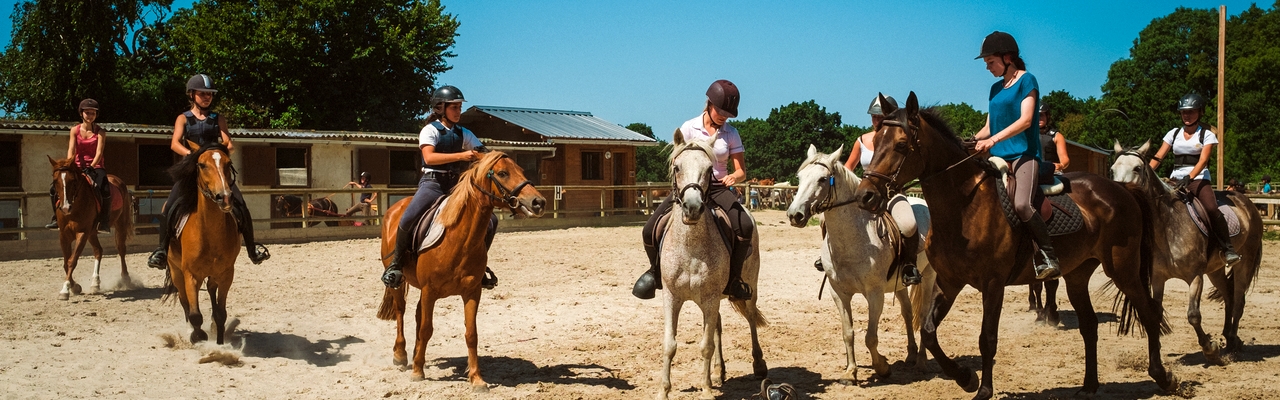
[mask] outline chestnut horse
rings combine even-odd
[[[484,237],[495,207],[505,208],[514,213],[520,212],[529,217],[541,217],[546,200],[526,178],[521,168],[509,157],[501,152],[494,151],[486,154],[459,177],[458,182],[448,197],[448,201],[434,222],[444,226],[443,238],[438,244],[417,254],[416,260],[403,269],[405,283],[422,290],[415,317],[417,328],[412,371],[413,380],[424,380],[425,349],[433,333],[433,314],[436,301],[449,296],[461,296],[464,304],[465,338],[468,349],[468,380],[475,392],[484,392],[489,389],[481,376],[478,364],[476,318],[481,295],[481,281],[487,265],[487,253]],[[382,303],[377,315],[380,319],[396,321],[396,339],[393,348],[393,361],[399,365],[406,365],[404,326],[407,286],[385,289]],[[411,195],[389,207],[383,224],[381,253],[387,255],[394,251],[397,222],[411,199]],[[390,261],[390,256],[384,256],[383,269]]]
[[[931,110],[920,111],[914,91],[903,108],[885,107],[887,116],[875,138],[874,155],[865,177],[855,194],[862,208],[875,212],[883,211],[891,188],[898,188],[918,178],[931,211],[931,231],[926,251],[941,290],[922,332],[922,342],[931,352],[945,373],[968,392],[976,392],[975,400],[993,397],[993,370],[1005,285],[1026,285],[1035,281],[1031,261],[1034,244],[1020,226],[1013,226],[1004,216],[997,191],[1000,176],[986,159],[974,160],[944,121]],[[1070,198],[1079,206],[1085,220],[1080,230],[1053,238],[1069,299],[1079,318],[1079,330],[1085,342],[1085,374],[1081,395],[1092,395],[1098,390],[1097,363],[1097,318],[1090,298],[1089,279],[1100,264],[1119,292],[1116,304],[1124,304],[1119,332],[1129,332],[1136,314],[1148,338],[1149,374],[1164,391],[1178,388],[1178,379],[1163,366],[1159,337],[1168,330],[1160,304],[1150,296],[1153,236],[1148,201],[1140,191],[1091,173],[1068,173]],[[979,340],[983,373],[980,385],[975,372],[956,363],[938,344],[936,331],[963,287],[970,284],[983,294],[983,321]]]
[[[173,189],[179,193],[177,199],[166,207],[176,207],[171,215],[178,216],[178,220],[169,222],[175,225],[175,236],[168,249],[168,268],[164,298],[176,292],[186,318],[193,329],[189,337],[192,343],[208,340],[208,336],[202,329],[203,320],[198,301],[201,285],[205,286],[209,294],[217,344],[223,344],[227,314],[226,307],[227,296],[234,277],[234,263],[240,252],[240,235],[236,221],[232,214],[232,193],[230,184],[233,180],[231,161],[227,148],[217,142],[196,149],[193,143],[187,141],[186,146],[194,151],[168,170],[177,184]]]
[[[1154,261],[1153,294],[1156,301],[1162,301],[1165,283],[1169,279],[1178,278],[1190,284],[1187,319],[1194,329],[1203,353],[1210,363],[1223,364],[1222,353],[1239,351],[1244,344],[1238,336],[1239,322],[1243,314],[1246,294],[1257,275],[1262,255],[1262,221],[1258,210],[1245,195],[1231,191],[1217,192],[1219,199],[1225,199],[1240,220],[1242,234],[1231,239],[1241,258],[1228,269],[1217,242],[1199,231],[1185,204],[1148,164],[1151,155],[1149,142],[1135,149],[1123,149],[1118,142],[1114,145],[1117,156],[1112,168],[1113,180],[1136,184],[1153,200],[1156,251]],[[1210,294],[1210,300],[1224,300],[1226,316],[1223,328],[1226,347],[1222,348],[1201,326],[1200,300],[1206,273],[1215,288]]]
[[[309,217],[342,217],[335,203],[330,198],[335,194],[331,194],[324,197],[312,200],[307,203],[307,213]],[[301,196],[291,195],[283,195],[276,198],[276,209],[281,217],[302,217],[303,213],[302,206],[303,202]],[[339,221],[325,221],[326,226],[340,226]],[[309,222],[303,227],[317,226],[321,222]]]
[[[71,159],[54,160],[49,158],[53,172],[53,177],[58,198],[58,207],[54,210],[58,223],[60,244],[64,259],[63,266],[66,279],[58,298],[68,301],[70,294],[81,294],[81,286],[74,281],[73,274],[86,241],[92,246],[95,260],[89,294],[100,293],[100,276],[102,249],[95,226],[98,211],[98,207],[111,207],[119,201],[119,206],[111,208],[108,225],[113,228],[117,254],[121,262],[120,285],[126,289],[134,288],[128,272],[126,262],[127,240],[133,236],[133,199],[123,182],[114,175],[107,175],[107,183],[113,187],[112,204],[98,205],[97,190]]]

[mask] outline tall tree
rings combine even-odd
[[[796,182],[796,173],[800,163],[804,161],[810,143],[825,151],[834,151],[839,145],[849,145],[852,128],[845,128],[838,113],[828,113],[825,108],[810,100],[802,103],[792,103],[772,110],[766,121],[753,118],[732,123],[739,131],[746,149],[747,170],[750,178],[774,178],[780,181]]]
[[[964,102],[958,104],[950,103],[933,107],[943,119],[947,121],[949,125],[956,134],[963,138],[970,137],[979,131],[987,123],[987,114],[979,111]]]
[[[164,34],[158,41],[170,65],[178,66],[180,76],[203,72],[214,78],[220,90],[218,107],[237,125],[257,127],[398,131],[416,130],[415,118],[428,111],[428,99],[435,84],[436,75],[450,69],[444,60],[450,56],[459,24],[455,17],[445,13],[440,1],[394,0],[199,0],[189,9],[179,10],[169,22]]]
[[[658,146],[637,147],[636,152],[636,182],[664,182],[668,180],[668,165],[669,143],[659,138],[656,138],[652,129],[649,125],[642,123],[633,123],[626,126],[625,128],[657,140]]]

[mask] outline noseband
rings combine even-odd
[[[905,117],[893,119],[886,119],[881,122],[883,131],[884,126],[895,126],[900,128],[907,134],[910,144],[906,150],[898,149],[896,145],[893,150],[903,155],[893,170],[892,174],[888,175],[867,169],[863,175],[867,178],[876,178],[884,187],[886,192],[901,192],[906,189],[896,182],[905,161],[906,156],[919,147],[919,141],[915,131],[915,125],[907,121]]]
[[[533,186],[531,182],[526,179],[511,189],[506,188],[494,175],[494,170],[491,168],[486,174],[486,178],[497,188],[497,192],[501,194],[501,196],[488,191],[472,182],[472,184],[475,188],[493,199],[497,200],[502,203],[514,213],[520,206],[517,194],[526,186]],[[509,158],[504,155],[500,158]]]

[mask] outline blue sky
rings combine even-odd
[[[966,102],[985,111],[987,89],[995,79],[974,59],[984,36],[996,29],[1012,33],[1018,41],[1030,72],[1037,77],[1043,92],[1066,90],[1078,97],[1098,96],[1111,62],[1126,57],[1139,31],[1155,18],[1169,14],[1178,7],[1213,8],[1225,3],[1229,15],[1238,14],[1252,3],[1243,1],[1005,1],[793,1],[642,1],[477,1],[443,0],[446,10],[461,22],[450,71],[438,76],[438,83],[458,86],[472,104],[586,111],[617,124],[646,122],[662,136],[701,111],[706,87],[716,79],[732,79],[743,92],[739,118],[767,117],[770,110],[786,104],[811,100],[843,116],[846,124],[870,125],[864,110],[877,91],[903,99],[914,89],[923,104]],[[0,41],[7,47],[11,22],[0,25]],[[14,0],[0,0],[0,13],[11,14]],[[191,0],[176,0],[174,8],[189,6]]]

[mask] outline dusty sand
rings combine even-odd
[[[474,396],[466,383],[461,301],[456,298],[442,300],[436,311],[437,326],[427,351],[427,381],[410,382],[410,372],[392,365],[393,323],[374,318],[382,294],[375,239],[272,246],[273,259],[257,267],[241,255],[228,313],[240,322],[227,346],[182,344],[189,331],[178,304],[159,301],[162,273],[145,267],[145,254],[127,255],[134,279],[146,288],[54,300],[62,282],[59,258],[0,263],[0,277],[6,289],[0,299],[0,398],[397,398],[560,399],[652,398],[657,391],[662,323],[659,300],[640,301],[630,296],[630,284],[645,267],[638,226],[498,234],[490,261],[501,280],[497,289],[484,293],[479,318],[482,372],[492,391]],[[790,228],[779,211],[758,213],[762,238],[761,309],[774,324],[760,332],[771,379],[791,383],[813,398],[970,398],[954,382],[943,378],[932,360],[922,372],[904,363],[905,339],[896,307],[886,307],[880,349],[894,364],[891,378],[850,387],[836,383],[845,361],[831,295],[816,299],[822,276],[810,266],[820,247],[818,228]],[[1170,282],[1165,306],[1175,332],[1163,340],[1165,360],[1200,398],[1268,398],[1280,382],[1280,319],[1275,244],[1268,243],[1261,278],[1251,293],[1240,333],[1247,347],[1230,366],[1206,366],[1185,320],[1186,284]],[[1035,325],[1026,305],[1026,287],[1008,288],[995,374],[997,398],[1055,398],[1073,395],[1083,379],[1083,351],[1074,316],[1063,295],[1063,326],[1056,329]],[[1099,346],[1100,398],[1165,398],[1141,368],[1130,367],[1145,354],[1145,339],[1116,336],[1114,318],[1104,314]],[[718,389],[722,399],[743,399],[758,390],[759,381],[752,377],[746,322],[726,305],[724,339],[729,380]],[[942,346],[966,366],[978,368],[979,295],[968,288],[940,329]],[[675,398],[696,398],[700,317],[695,306],[684,307],[672,380]],[[1204,303],[1206,330],[1221,331],[1222,304]],[[118,259],[104,259],[104,290],[119,281]],[[870,378],[869,357],[858,332],[858,357],[861,378]],[[87,288],[93,260],[85,258],[75,276]],[[1099,313],[1109,313],[1109,299],[1094,298]],[[857,325],[865,325],[865,306],[858,307]],[[209,320],[207,297],[202,293],[204,316]]]

